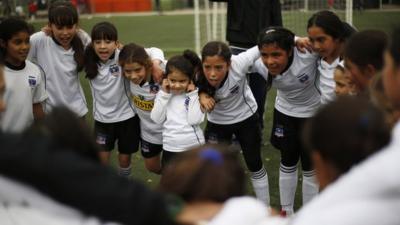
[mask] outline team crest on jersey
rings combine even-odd
[[[184,104],[186,110],[188,110],[189,106],[190,98],[188,97],[186,97]]]
[[[306,83],[309,79],[309,75],[307,74],[300,74],[302,75],[298,76],[299,81],[302,83]]]
[[[154,101],[146,101],[144,98],[144,96],[134,96],[133,95],[132,100],[136,107],[144,111],[151,111],[154,105]]]
[[[276,137],[284,137],[284,130],[283,126],[279,126],[279,125],[275,127],[274,134]]]
[[[239,87],[240,86],[236,85],[231,88],[229,90],[231,94],[237,94],[239,91]]]
[[[36,77],[32,76],[28,76],[28,80],[30,87],[32,87],[36,86],[37,82]]]
[[[114,76],[118,76],[119,74],[119,66],[116,64],[112,64],[114,65],[110,65],[109,70],[110,74]]]
[[[96,143],[100,145],[104,145],[106,144],[107,136],[103,134],[99,133],[98,132],[96,139]]]
[[[150,93],[153,94],[157,94],[159,90],[159,86],[154,84],[150,84]]]

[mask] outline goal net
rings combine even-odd
[[[324,10],[333,10],[342,20],[352,24],[353,4],[353,0],[281,0],[283,25],[294,32],[298,35],[302,36],[306,35],[306,27],[308,18],[317,11]],[[226,29],[226,3],[215,2],[211,2],[208,0],[194,0],[194,30],[195,50],[199,53],[202,46],[209,41],[216,40],[225,41]]]

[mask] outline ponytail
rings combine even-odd
[[[95,52],[95,51],[92,44],[91,44],[86,48],[85,53],[85,66],[86,78],[90,79],[94,79],[97,76],[98,72],[98,64],[99,58]]]
[[[79,72],[83,70],[85,62],[84,51],[84,46],[80,37],[76,34],[73,38],[71,42],[72,49],[74,50],[74,59],[77,65],[76,69]]]

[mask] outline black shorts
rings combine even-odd
[[[141,153],[144,158],[150,158],[154,157],[158,155],[163,151],[162,145],[160,144],[154,144],[146,141],[142,139],[141,140]]]
[[[235,135],[240,144],[246,164],[248,168],[251,172],[255,172],[260,170],[263,166],[261,158],[261,130],[260,125],[258,121],[258,114],[256,113],[251,116],[243,121],[237,123],[231,124],[216,124],[208,121],[205,131],[205,136],[207,143],[214,144],[230,144],[233,133]]]
[[[104,123],[97,121],[95,121],[94,129],[95,131],[96,142],[101,146],[102,150],[109,151],[113,150],[116,141],[118,141],[118,151],[123,154],[130,154],[134,153],[138,151],[139,142],[140,138],[140,126],[138,116],[133,117],[124,121],[112,123]]]
[[[309,156],[305,149],[301,138],[302,130],[307,118],[302,118],[292,117],[284,114],[275,109],[274,108],[273,123],[271,132],[270,141],[273,146],[281,151],[281,163],[285,166],[296,166],[301,157],[301,161],[303,169],[307,171],[311,170],[311,164]]]

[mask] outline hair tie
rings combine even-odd
[[[267,34],[277,31],[274,29],[270,29],[266,31],[265,30],[265,34]]]
[[[223,161],[223,160],[221,152],[218,151],[212,148],[208,148],[206,149],[205,149],[199,153],[200,158],[206,160],[206,161],[210,161],[214,164],[217,165],[221,165]]]

